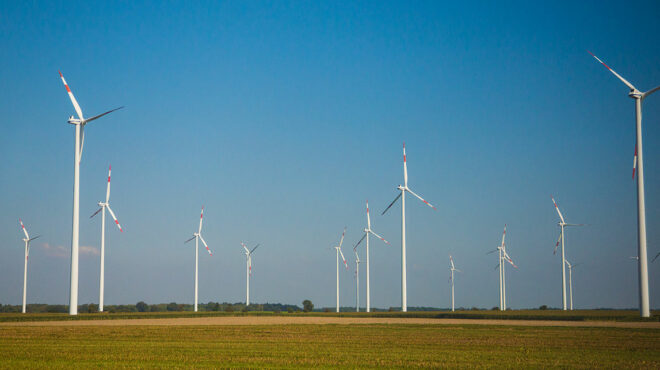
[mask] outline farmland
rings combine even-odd
[[[0,366],[7,368],[72,367],[165,367],[179,366],[202,367],[391,367],[415,366],[430,367],[465,366],[532,367],[609,367],[660,368],[660,331],[655,323],[645,323],[657,328],[573,327],[445,324],[367,324],[245,325],[135,325],[138,320],[131,320],[134,325],[90,326],[72,326],[67,324],[26,326],[9,323],[0,326]],[[310,319],[323,319],[323,316],[306,316]],[[348,321],[356,318],[340,319]]]

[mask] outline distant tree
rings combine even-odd
[[[91,303],[89,305],[88,303],[87,312],[90,313],[97,313],[99,312],[99,308],[97,304]]]
[[[225,307],[225,311],[228,312],[233,312],[234,310],[234,308],[232,304],[228,303]]]
[[[243,306],[241,309],[241,312],[248,312],[248,308],[247,306]]]
[[[331,312],[331,309],[326,307],[327,308],[323,308],[323,311],[327,313]]]
[[[499,310],[499,308],[500,307],[495,306],[490,309],[494,311]]]
[[[311,300],[310,300],[307,299],[302,302],[303,306],[304,313],[305,312],[310,312],[313,310],[314,306]]]
[[[178,306],[176,302],[172,302],[168,304],[166,308],[168,312],[169,311],[176,311],[178,310]]]
[[[220,309],[220,304],[217,302],[213,303],[213,304],[211,308],[212,311],[219,311]]]
[[[294,311],[292,307],[287,307],[287,312],[289,313],[293,313]]]
[[[538,308],[541,310],[546,310],[548,309],[547,305],[542,305]]]
[[[138,312],[145,312],[149,311],[149,305],[144,302],[145,301],[140,301],[135,305]]]

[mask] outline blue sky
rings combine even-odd
[[[393,243],[389,246],[374,243],[371,250],[372,306],[400,306],[400,206],[380,217],[402,181],[401,144],[407,142],[410,187],[437,206],[437,212],[414,200],[407,201],[408,239],[408,306],[449,307],[448,256],[451,252],[461,273],[456,279],[456,306],[497,306],[496,256],[484,254],[498,244],[504,223],[508,223],[508,251],[520,269],[507,271],[507,303],[515,308],[561,305],[560,258],[551,254],[559,229],[549,194],[554,194],[568,221],[590,225],[566,232],[567,259],[582,264],[573,271],[575,307],[637,307],[636,237],[636,191],[631,176],[634,141],[634,103],[625,87],[586,52],[588,48],[643,91],[660,84],[659,8],[656,2],[636,3],[635,8],[624,2],[491,3],[395,2],[69,2],[33,3],[2,1],[0,15],[2,134],[0,138],[0,303],[20,304],[23,270],[20,216],[32,234],[44,234],[31,247],[27,302],[67,303],[69,283],[74,130],[65,120],[74,112],[56,71],[62,71],[87,116],[123,105],[127,108],[88,124],[81,170],[81,246],[79,303],[98,302],[100,219],[88,219],[103,198],[108,164],[113,166],[111,204],[126,232],[120,234],[108,223],[106,237],[106,304],[146,302],[192,302],[194,248],[182,243],[195,231],[202,203],[207,207],[203,234],[216,255],[200,254],[200,301],[244,301],[245,267],[240,242],[263,244],[254,255],[251,301],[298,303],[309,298],[318,306],[334,305],[335,257],[331,248],[347,225],[346,253],[359,238],[365,223],[364,200],[371,200],[373,228]],[[644,142],[649,257],[660,251],[660,96],[652,96],[644,103]],[[354,305],[353,257],[350,272],[341,273],[341,305]],[[649,265],[651,306],[660,308],[660,262]]]

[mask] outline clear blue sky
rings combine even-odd
[[[401,144],[407,142],[410,187],[438,207],[437,212],[412,199],[408,203],[408,305],[449,307],[448,254],[464,272],[456,277],[457,306],[493,307],[498,303],[496,256],[484,254],[498,245],[504,223],[508,223],[508,250],[520,269],[508,269],[508,304],[515,308],[561,305],[560,258],[551,254],[559,231],[550,193],[554,194],[568,221],[590,226],[566,231],[567,259],[580,265],[573,273],[576,307],[637,307],[636,237],[636,191],[631,176],[634,142],[634,103],[625,87],[586,52],[588,48],[643,91],[660,84],[660,7],[657,2],[480,3],[442,2],[27,2],[1,1],[0,10],[1,79],[0,198],[0,303],[20,304],[23,271],[20,216],[32,234],[44,234],[33,244],[29,266],[28,302],[67,303],[69,286],[74,128],[65,121],[74,111],[56,72],[61,69],[87,116],[122,105],[127,107],[88,125],[81,170],[81,245],[87,247],[80,261],[80,303],[98,302],[100,219],[88,219],[104,195],[108,163],[113,165],[111,204],[126,232],[121,234],[108,223],[106,254],[106,304],[146,302],[192,302],[194,247],[182,244],[196,228],[201,204],[207,205],[203,233],[216,255],[200,254],[200,301],[244,301],[245,266],[240,243],[261,244],[253,259],[252,301],[297,303],[310,298],[318,307],[334,305],[335,257],[331,248],[347,225],[346,256],[365,225],[364,200],[370,199],[373,227],[393,245],[372,244],[372,306],[400,306],[400,207],[380,217],[402,181]],[[660,94],[644,102],[644,125],[649,256],[660,251]],[[341,273],[341,305],[355,305],[353,271]],[[650,265],[651,306],[660,308],[660,261]]]

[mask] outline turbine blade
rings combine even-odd
[[[660,256],[660,252],[656,254],[652,261],[652,263]]]
[[[249,252],[250,254],[250,255],[261,245],[259,244],[258,244]]]
[[[201,234],[200,233],[199,237],[204,245],[206,249],[209,254],[210,255],[212,256],[213,255],[207,244],[203,238]]]
[[[19,217],[19,221],[22,229],[25,235],[26,239],[29,239],[29,236],[27,231],[21,219]]]
[[[490,251],[485,254],[490,254],[496,252],[500,251],[499,250],[499,248],[498,248],[494,250],[492,250]]]
[[[658,86],[642,94],[642,98],[646,98],[646,97],[659,90],[660,90],[660,86]]]
[[[123,232],[123,230],[120,225],[114,213],[108,203],[107,208],[110,214],[114,220],[116,224],[120,231],[121,232]]]
[[[514,268],[518,268],[517,267],[510,257],[506,252],[504,252],[504,256],[505,260],[509,262]]]
[[[557,212],[560,218],[562,223],[565,223],[564,219],[559,209],[557,204],[552,195],[551,194],[551,198],[555,206]]]
[[[382,213],[381,215],[384,215],[400,197],[401,197],[402,193],[400,193],[397,196],[389,205]]]
[[[502,239],[501,246],[504,246],[505,244],[506,229],[507,225],[505,223],[504,227]]]
[[[495,267],[494,269],[496,269],[500,266],[499,262]]]
[[[436,207],[432,205],[427,201],[425,200],[421,197],[415,193],[410,189],[406,187],[406,190],[419,199],[427,205],[436,210]]]
[[[365,233],[361,239],[356,243],[353,249],[356,250],[356,249],[359,245],[366,237],[367,233]]]
[[[249,253],[249,250],[243,242],[240,243],[243,248],[244,248],[245,252],[249,255],[250,251]]]
[[[405,141],[403,144],[403,158],[404,176],[404,187],[407,187],[408,176],[407,171],[407,164],[405,146]]]
[[[103,207],[100,208],[90,216],[90,219],[97,215],[98,213],[102,211]]]
[[[452,271],[454,268],[455,270],[455,268],[452,256],[450,254],[449,258],[450,256],[450,262]]]
[[[344,237],[345,237],[346,227],[345,227],[340,240],[339,247],[340,249],[343,243]]]
[[[348,271],[348,267],[346,259],[345,259],[342,250],[341,252],[341,248],[337,249],[339,250],[341,257],[346,268]]]
[[[198,229],[198,233],[202,234],[201,233],[203,220],[204,206],[202,206],[200,218],[199,228]]]
[[[367,219],[368,227],[366,228],[370,229],[371,228],[370,225],[371,227],[370,220],[370,215],[368,201],[367,199],[366,203]]]
[[[83,116],[82,111],[77,101],[68,85],[65,80],[61,72],[59,72],[62,81],[67,91],[71,101],[77,114],[78,114],[78,118],[82,121],[84,121],[84,117]]]
[[[563,226],[584,226],[587,224],[566,224]]]
[[[84,122],[85,124],[97,119],[108,114],[120,109],[124,108],[124,106],[122,106],[105,112],[101,114],[95,116],[91,118],[84,120]]]
[[[563,231],[560,231],[560,233],[553,252],[553,256],[555,253],[556,255],[557,249],[561,241]]]
[[[29,239],[28,242],[29,242],[38,238],[42,236],[40,235],[38,235],[34,237]]]
[[[604,66],[620,80],[625,84],[632,90],[636,90],[636,89],[633,85],[618,74],[601,60],[590,51],[588,51],[594,58]]]
[[[184,244],[185,244],[191,241],[197,237],[194,235],[192,235],[194,236],[184,242]]]
[[[106,201],[104,202],[108,203],[109,202],[111,177],[111,165],[109,166],[108,177],[107,187],[106,196]]]
[[[632,174],[632,179],[636,178],[635,177],[636,168],[637,162],[637,144],[635,144],[634,155],[633,167]]]
[[[391,244],[389,242],[379,235],[371,230],[369,232],[387,244]]]

